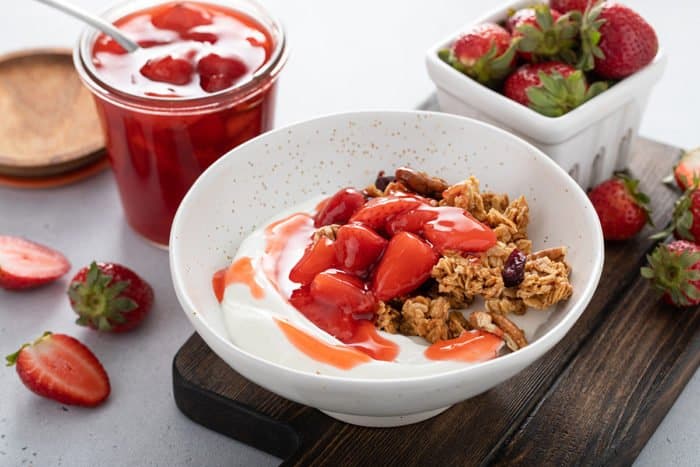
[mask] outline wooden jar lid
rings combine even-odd
[[[73,66],[70,50],[61,49],[34,49],[12,53],[0,57],[0,184],[5,179],[57,177],[95,164],[105,157],[103,136],[90,91],[82,84]]]

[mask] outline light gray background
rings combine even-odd
[[[123,262],[142,274],[154,287],[157,299],[152,315],[139,330],[124,336],[104,336],[76,326],[64,293],[68,278],[30,293],[0,292],[0,354],[4,355],[46,330],[69,333],[85,342],[100,357],[111,377],[113,393],[106,405],[97,410],[69,408],[38,398],[23,388],[12,369],[0,370],[0,465],[53,465],[76,466],[105,465],[276,465],[278,460],[195,425],[178,412],[172,400],[170,365],[175,352],[193,330],[179,309],[170,282],[166,253],[144,244],[125,225],[111,175],[107,173],[71,187],[47,191],[0,190],[0,233],[22,235],[62,250],[73,263],[72,273],[93,259]],[[265,0],[266,4],[286,22],[293,54],[282,76],[278,105],[278,125],[337,111],[368,109],[402,109],[414,107],[433,90],[423,65],[423,53],[431,44],[488,9],[494,3],[486,0],[449,0],[444,2]],[[686,147],[700,144],[697,115],[700,106],[699,67],[695,33],[700,4],[694,1],[629,0],[632,5],[653,23],[670,58],[666,75],[654,91],[640,131],[643,135]],[[637,460],[638,466],[697,465],[700,454],[700,377],[696,374]],[[81,27],[76,21],[27,0],[5,4],[0,19],[0,53],[30,46],[72,46]],[[74,0],[92,11],[104,10],[110,2],[95,0]]]

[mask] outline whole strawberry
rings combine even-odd
[[[573,63],[576,59],[574,48],[577,44],[577,39],[580,26],[569,14],[563,15],[558,11],[544,4],[541,4],[518,10],[507,20],[506,25],[514,38],[518,38],[518,55],[525,60],[530,62],[556,58]]]
[[[36,394],[65,404],[92,407],[99,405],[109,396],[110,390],[109,378],[102,365],[94,354],[83,344],[71,336],[47,332],[32,343],[24,344],[16,353],[6,356],[7,366],[16,365],[17,373],[26,387]]]
[[[82,268],[73,278],[68,290],[68,294],[72,307],[78,315],[77,324],[84,325],[101,331],[118,333],[131,330],[141,322],[152,307],[154,295],[151,286],[142,279],[134,272],[124,266],[113,263],[100,263],[92,262],[89,267]]]
[[[571,11],[575,11],[584,12],[589,5],[595,3],[595,0],[550,0],[550,7],[557,10],[562,13],[566,13]]]
[[[658,239],[664,238],[672,232],[676,238],[686,240],[700,244],[700,188],[691,187],[676,201],[673,212],[671,224],[667,229],[651,237]]]
[[[695,148],[695,149],[683,152],[679,161],[674,168],[674,178],[678,187],[684,191],[691,187],[691,186],[700,184],[700,148]]]
[[[572,110],[593,97],[607,89],[607,85],[601,81],[589,86],[583,73],[569,65],[561,62],[548,62],[539,64],[527,64],[520,67],[507,78],[503,90],[504,95],[544,115],[551,117],[558,117]]]
[[[581,27],[582,55],[578,66],[585,71],[593,69],[600,77],[611,79],[622,79],[636,72],[651,62],[657,54],[658,48],[658,40],[654,29],[638,14],[628,7],[618,3],[605,1],[597,4],[587,11],[583,18]]]
[[[481,83],[490,86],[495,86],[511,72],[516,50],[515,44],[511,43],[511,34],[500,26],[493,23],[485,23],[473,27],[464,33],[455,41],[450,49],[444,49],[439,52],[440,58],[456,69],[466,74]]]
[[[605,240],[625,240],[634,236],[643,228],[646,223],[651,223],[648,196],[638,189],[639,181],[619,175],[594,187],[589,193],[589,197],[598,215]]]
[[[640,269],[642,277],[651,280],[655,288],[663,294],[663,299],[669,304],[680,307],[697,306],[700,302],[700,246],[680,239],[669,244],[659,244],[653,252],[647,256],[648,266]]]

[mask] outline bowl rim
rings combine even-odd
[[[564,337],[586,309],[598,285],[602,272],[604,260],[604,241],[601,227],[592,204],[584,191],[561,167],[534,145],[507,131],[479,120],[447,113],[421,110],[364,110],[332,113],[292,123],[270,131],[248,141],[230,151],[215,162],[198,178],[180,203],[171,228],[169,248],[169,263],[172,281],[178,301],[195,328],[203,326],[209,334],[230,348],[240,357],[250,360],[256,364],[270,367],[296,378],[310,379],[314,382],[352,384],[391,385],[395,384],[433,382],[443,379],[448,379],[456,375],[504,366],[511,362],[524,361],[528,364],[537,359]],[[590,253],[594,255],[593,274],[589,276],[579,299],[561,321],[523,349],[486,361],[434,374],[381,379],[321,374],[292,368],[265,359],[237,346],[209,325],[185,291],[184,281],[177,266],[182,255],[178,239],[179,231],[188,226],[183,220],[190,201],[195,197],[200,186],[205,185],[211,177],[215,176],[220,167],[224,167],[239,149],[256,144],[268,135],[286,133],[294,128],[330,119],[344,119],[402,117],[407,116],[444,119],[454,119],[492,131],[517,144],[524,145],[537,158],[550,167],[569,183],[568,189],[589,209],[583,209],[593,222],[593,228],[596,232],[593,249]],[[208,343],[206,337],[202,337],[216,354],[214,347]]]
[[[439,87],[461,101],[471,96],[470,105],[494,119],[513,127],[519,131],[543,141],[566,139],[580,130],[612,113],[621,105],[630,100],[632,87],[651,86],[659,79],[665,68],[667,61],[665,50],[661,46],[652,61],[640,70],[618,81],[606,91],[559,117],[550,117],[541,114],[468,77],[440,59],[437,54],[439,50],[450,46],[465,29],[486,22],[499,22],[503,20],[509,9],[524,8],[533,5],[533,0],[512,0],[500,4],[474,20],[468,22],[433,44],[425,53],[425,60],[431,80]],[[487,100],[498,107],[490,110],[474,100],[475,95],[479,101]],[[555,138],[544,136],[553,132],[560,133],[567,136]],[[459,88],[453,85],[459,81]],[[504,120],[503,115],[509,116]]]

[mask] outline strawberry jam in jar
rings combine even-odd
[[[171,223],[182,198],[199,175],[217,159],[238,145],[270,129],[273,121],[276,80],[286,60],[285,36],[281,24],[253,0],[211,0],[207,2],[155,2],[131,1],[103,14],[141,47],[129,54],[111,38],[91,29],[83,33],[74,54],[74,63],[84,83],[92,91],[105,136],[107,150],[128,223],[141,235],[155,244],[167,247]]]

